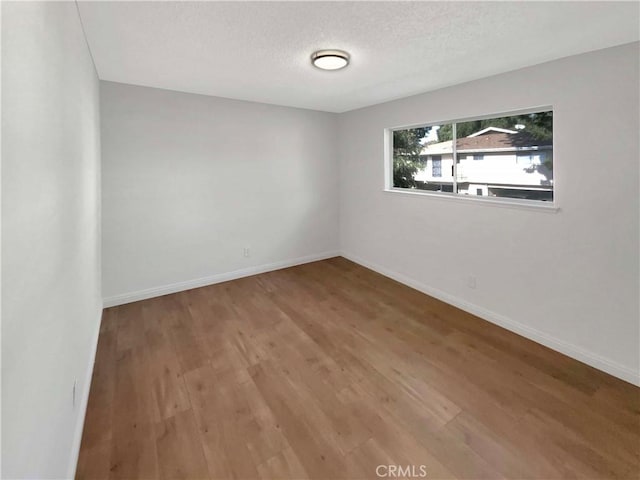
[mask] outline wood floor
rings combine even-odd
[[[221,479],[288,478],[339,479],[394,478],[399,472],[429,479],[446,478],[486,479],[640,478],[640,389],[495,326],[341,258],[328,260],[108,309],[103,318],[78,468],[78,479]]]

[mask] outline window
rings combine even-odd
[[[434,155],[430,158],[432,158],[432,177],[441,177],[442,175],[441,166],[442,168],[442,159],[441,155]]]
[[[410,128],[391,130],[392,149],[390,149],[388,187],[401,190],[409,190],[448,194],[518,199],[538,202],[553,201],[553,113],[551,109],[503,116],[492,116],[458,122],[436,124]],[[430,170],[424,159],[431,159]]]
[[[532,164],[533,160],[533,156],[529,153],[518,153],[516,157],[516,163],[519,165],[529,166]]]

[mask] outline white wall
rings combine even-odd
[[[639,165],[639,47],[636,43],[569,58],[343,114],[339,117],[339,147],[341,174],[340,232],[342,252],[348,256],[582,360],[631,381],[639,382]],[[547,105],[554,106],[554,151],[555,197],[561,209],[558,213],[500,207],[467,201],[384,192],[383,129],[387,127],[444,121]],[[477,289],[467,288],[468,275],[477,275]]]
[[[336,115],[331,114],[101,81],[103,229],[103,292],[107,306],[229,278],[231,272],[248,273],[286,263],[335,254],[338,250],[338,189],[336,143]],[[243,257],[244,247],[250,248],[250,258]]]
[[[2,478],[62,478],[74,475],[78,449],[101,311],[99,237],[99,173],[100,161],[98,80],[84,37],[75,3],[2,2],[2,392]],[[76,406],[71,405],[74,379],[78,380]]]

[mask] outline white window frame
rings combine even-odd
[[[407,195],[425,198],[451,200],[499,207],[518,208],[545,211],[555,213],[560,211],[557,195],[557,188],[559,184],[556,166],[557,162],[556,147],[556,112],[552,105],[534,107],[482,115],[457,118],[442,121],[418,123],[386,128],[384,130],[384,182],[383,191],[387,193]],[[553,179],[553,202],[502,197],[481,197],[473,195],[463,195],[451,192],[438,192],[418,190],[397,187],[393,187],[393,132],[407,129],[452,124],[453,138],[456,138],[456,124],[468,121],[483,120],[508,116],[545,112],[546,111],[553,111],[554,115],[553,130],[554,170]],[[457,158],[456,143],[455,140],[452,144],[453,162],[453,190],[457,192]]]

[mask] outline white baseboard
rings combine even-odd
[[[335,257],[341,254],[337,251],[332,251],[271,263],[237,270],[233,271],[181,282],[114,296],[103,299],[103,304],[104,308],[125,304],[196,288],[198,288],[223,282],[303,264]]]
[[[589,365],[635,385],[640,386],[640,373],[637,371],[575,345],[480,306],[476,305],[433,287],[424,284],[406,276],[347,252],[332,251],[288,260],[261,265],[196,279],[105,298],[103,303],[106,308],[214,284],[333,257],[340,255],[352,261],[449,304],[457,307],[481,318]]]
[[[67,478],[74,479],[75,477],[81,444],[91,384],[96,356],[102,316],[102,308],[100,312],[92,340],[92,348],[89,361],[85,375],[82,394],[79,406],[79,413],[74,434],[70,458],[67,470]]]
[[[573,344],[554,337],[546,333],[484,308],[422,283],[406,276],[347,252],[342,252],[342,256],[354,262],[440,300],[525,337],[593,367],[635,385],[640,386],[640,373],[632,369]]]

